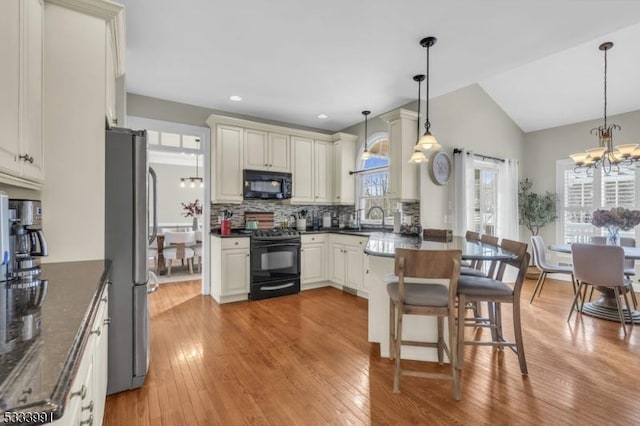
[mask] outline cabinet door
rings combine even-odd
[[[100,302],[101,312],[98,313],[93,329],[101,329],[100,334],[96,336],[95,351],[93,362],[94,390],[94,419],[96,419],[97,424],[101,424],[103,419],[106,399],[108,371],[107,369],[108,355],[108,335],[109,331],[108,310],[108,292],[105,291]]]
[[[356,289],[361,289],[364,287],[363,270],[364,257],[363,248],[360,246],[345,246],[346,266],[346,274],[345,276],[346,286]]]
[[[19,123],[20,55],[20,0],[2,0],[0,4],[0,126],[0,169],[14,173],[19,172],[19,164],[16,160],[19,147],[19,133],[18,129]]]
[[[268,161],[270,170],[280,172],[291,172],[290,149],[290,143],[289,136],[275,133],[269,133],[269,142]]]
[[[301,255],[301,266],[302,264],[301,279],[303,284],[316,282],[325,280],[325,276],[324,272],[325,268],[325,255],[324,244],[310,244],[302,246]]]
[[[25,115],[21,121],[23,131],[21,137],[20,154],[27,157],[20,161],[22,168],[21,172],[24,178],[39,181],[43,179],[43,165],[42,124],[43,116],[42,111],[43,105],[42,94],[43,88],[42,84],[43,30],[43,6],[40,0],[28,0],[22,2],[24,10],[23,15],[23,34],[22,47],[24,53],[22,57],[24,65],[23,70],[23,86],[24,106],[22,111]]]
[[[238,127],[223,125],[216,125],[215,153],[216,157],[215,166],[212,171],[212,176],[215,183],[215,194],[212,194],[212,201],[219,201],[241,202],[243,197],[242,192],[243,148],[243,129]]]
[[[333,152],[332,147],[332,143],[323,141],[315,141],[314,146],[314,164],[315,168],[314,181],[315,192],[314,197],[314,202],[331,202],[332,184],[332,180],[331,165]]]
[[[331,269],[331,276],[330,280],[338,284],[343,285],[345,284],[345,252],[344,245],[338,244],[331,244],[331,254],[332,258]]]
[[[114,55],[114,46],[111,31],[107,30],[106,33],[106,91],[106,102],[105,111],[108,122],[112,125],[117,125],[116,110],[116,73]]]
[[[291,137],[291,147],[293,154],[293,191],[292,202],[314,202],[313,181],[314,176],[313,171],[313,140],[299,137]]]
[[[244,129],[244,168],[255,170],[268,170],[269,168],[267,149],[268,141],[266,132],[250,129]]]
[[[249,293],[249,251],[245,249],[235,249],[231,250],[222,250],[222,292],[224,296]]]

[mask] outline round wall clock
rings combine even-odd
[[[430,175],[434,183],[439,185],[443,185],[447,184],[450,179],[452,172],[452,161],[450,156],[446,153],[442,151],[439,151],[433,154],[429,162],[429,169]]]

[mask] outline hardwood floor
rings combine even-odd
[[[401,379],[401,394],[392,394],[393,365],[390,360],[380,358],[378,346],[367,343],[367,300],[330,288],[306,291],[297,295],[252,302],[218,305],[209,297],[199,295],[200,281],[161,285],[160,291],[151,295],[152,333],[150,372],[143,388],[110,396],[107,401],[104,425],[367,424],[531,424],[620,425],[639,424],[638,379],[640,375],[640,327],[636,325],[625,338],[619,324],[576,314],[568,325],[566,319],[572,295],[570,283],[548,280],[541,296],[531,306],[528,302],[535,281],[526,281],[522,296],[522,317],[529,377],[520,376],[517,356],[509,350],[498,352],[488,347],[465,347],[465,368],[462,373],[462,402],[454,401],[450,382],[407,377]],[[448,371],[448,367],[407,362],[413,367]],[[505,311],[505,334],[512,335],[510,315]]]

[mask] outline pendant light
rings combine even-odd
[[[418,140],[420,133],[420,109],[421,87],[421,82],[425,80],[425,75],[421,74],[419,75],[415,75],[413,78],[414,81],[418,82],[418,109],[417,128],[416,139]],[[424,163],[428,161],[427,157],[425,155],[417,142],[417,144],[414,147],[414,151],[408,162],[414,164]]]
[[[188,184],[190,188],[195,188],[198,182],[201,189],[204,187],[204,182],[202,177],[199,177],[199,154],[196,154],[196,172],[195,176],[180,178],[180,187],[185,188]],[[199,143],[201,139],[195,139],[195,142]]]
[[[429,91],[430,69],[429,55],[430,49],[437,41],[436,37],[431,36],[422,39],[420,42],[421,46],[426,48],[426,102],[425,125],[424,123],[425,132],[419,140],[415,148],[419,148],[423,151],[427,151],[432,149],[436,150],[440,148],[441,146],[430,132],[429,109]]]
[[[640,149],[638,144],[624,144],[613,147],[613,130],[621,130],[620,126],[616,124],[608,123],[607,118],[607,51],[613,47],[613,42],[606,42],[599,45],[599,50],[604,52],[604,112],[603,125],[591,130],[591,134],[598,135],[598,147],[588,149],[584,152],[569,155],[575,161],[575,172],[583,170],[589,175],[601,165],[606,176],[610,174],[613,167],[619,171],[619,164],[631,164],[640,160]]]
[[[362,152],[361,160],[366,160],[370,158],[371,158],[371,154],[369,153],[367,144],[368,134],[367,122],[367,118],[371,111],[365,110],[366,111],[362,111],[362,115],[364,115],[365,119],[365,133],[364,140],[365,144],[363,154]]]

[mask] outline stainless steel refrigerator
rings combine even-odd
[[[146,131],[136,131],[120,128],[106,129],[105,220],[105,256],[112,262],[109,308],[110,320],[108,354],[108,394],[141,387],[144,382],[149,366],[150,331],[147,287],[149,279],[147,247],[155,239],[157,227],[155,204],[156,175],[148,165]],[[149,217],[149,212],[153,212],[153,221]]]

